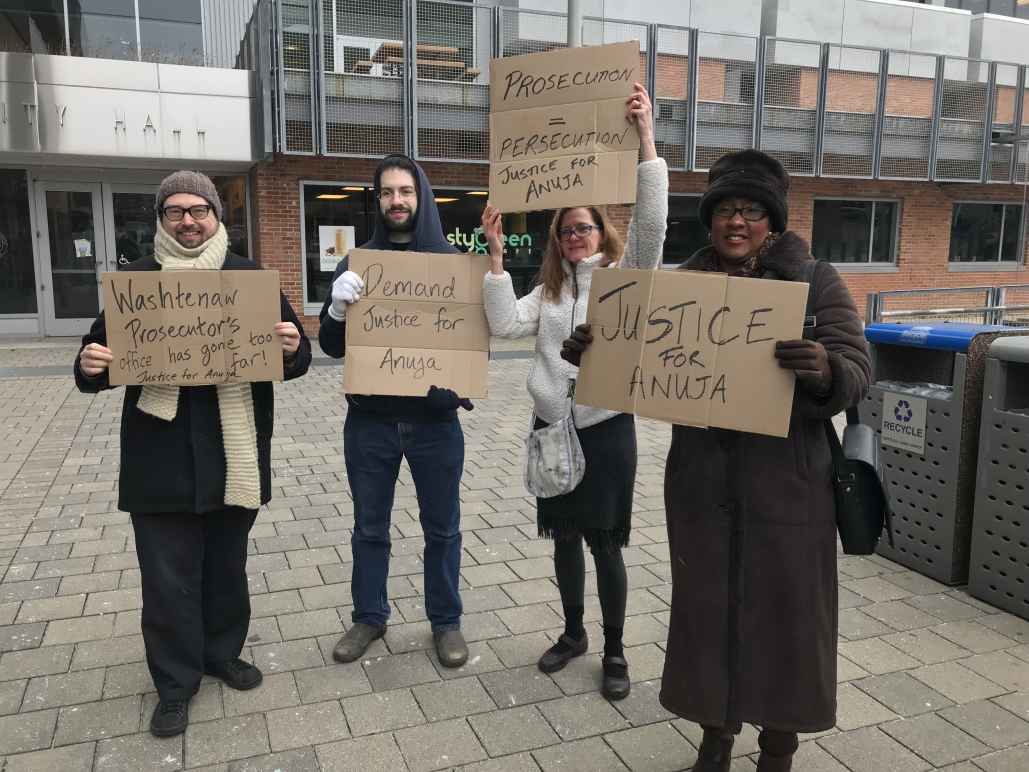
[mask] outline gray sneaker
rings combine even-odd
[[[449,668],[456,668],[462,666],[468,659],[468,648],[461,631],[457,629],[440,632],[433,634],[437,655],[442,666]]]
[[[333,657],[337,662],[346,663],[359,659],[365,652],[371,643],[385,635],[386,625],[375,626],[357,622],[340,638],[333,650]]]

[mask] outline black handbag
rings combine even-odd
[[[836,510],[836,522],[844,553],[848,555],[869,555],[874,554],[885,525],[890,545],[893,546],[892,517],[887,486],[883,478],[883,469],[879,459],[879,440],[873,428],[860,422],[857,407],[846,409],[847,423],[841,443],[831,418],[824,421],[824,429],[832,457],[832,479]],[[805,279],[809,282],[806,316],[814,321],[813,282],[817,261],[813,260],[804,266]]]

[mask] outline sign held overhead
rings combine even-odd
[[[730,277],[720,273],[681,271],[672,272],[606,269],[593,273],[587,316],[595,340],[583,355],[576,391],[576,402],[685,425],[725,428],[780,437],[788,435],[795,381],[793,372],[779,367],[774,355],[775,340],[800,339],[808,287],[806,283]]]
[[[482,278],[490,266],[487,255],[418,253],[387,250],[352,249],[349,255],[349,269],[359,274],[366,285],[362,298],[347,310],[344,388],[347,393],[410,396],[424,396],[432,385],[453,390],[463,397],[477,398],[487,396],[489,332],[482,303]]]
[[[490,202],[504,213],[574,206],[635,202],[636,168],[640,144],[636,127],[626,121],[625,106],[636,82],[643,82],[638,40],[601,46],[566,49],[492,60],[490,90]]]

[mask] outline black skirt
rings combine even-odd
[[[565,539],[582,536],[593,552],[609,551],[627,545],[629,540],[633,494],[637,463],[637,450],[634,416],[630,414],[619,414],[598,424],[577,430],[585,459],[585,474],[579,485],[570,493],[545,499],[537,497],[537,521],[539,535],[546,538]],[[534,429],[548,425],[537,417]]]

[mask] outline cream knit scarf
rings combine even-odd
[[[224,501],[226,505],[254,509],[260,508],[260,487],[254,407],[250,383],[216,385],[226,467]],[[164,230],[163,224],[159,223],[155,235],[155,258],[164,270],[198,269],[219,270],[223,267],[228,245],[227,232],[220,223],[217,233],[200,247],[189,249],[182,246]],[[137,405],[140,410],[162,420],[172,421],[177,413],[180,386],[143,386]]]

